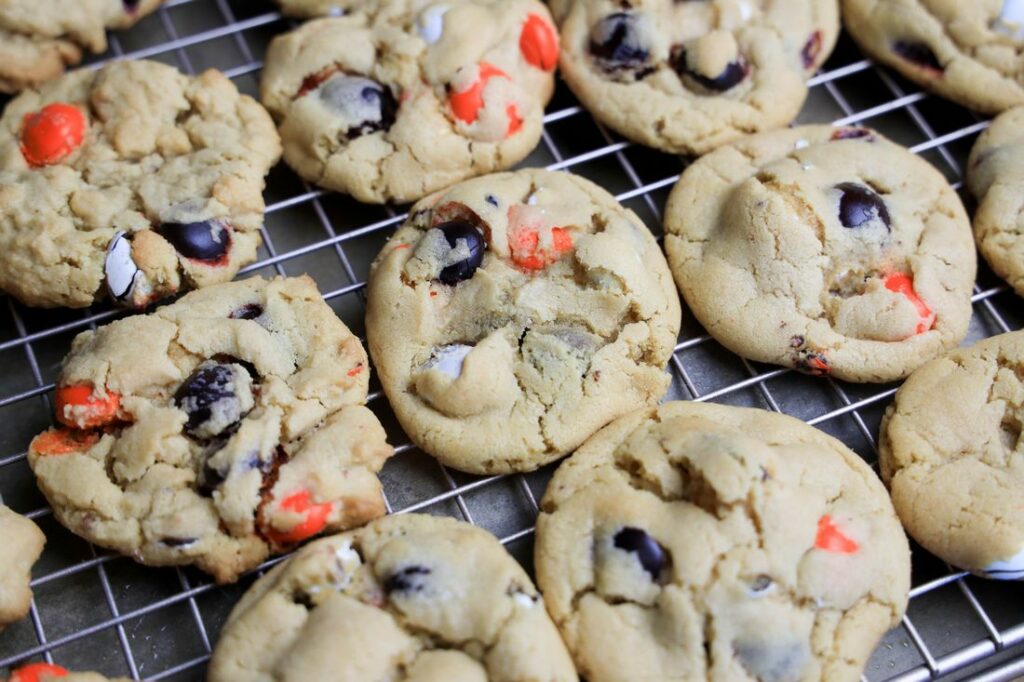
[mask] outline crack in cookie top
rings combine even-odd
[[[807,126],[755,136],[705,156],[689,167],[673,191],[666,208],[666,248],[676,281],[696,317],[719,342],[743,357],[858,382],[882,382],[902,378],[929,359],[957,345],[967,333],[976,260],[968,219],[960,200],[939,172],[924,160],[868,129]]]
[[[693,3],[670,0],[566,0],[552,5],[553,14],[560,19],[563,47],[561,63],[563,78],[596,118],[627,137],[642,144],[675,153],[702,154],[743,135],[783,126],[795,118],[807,94],[806,79],[825,61],[833,47],[839,31],[838,0],[711,0]]]
[[[392,2],[370,2],[346,17],[315,20],[275,39],[269,48],[262,80],[262,99],[279,122],[286,160],[304,179],[368,202],[409,202],[466,178],[510,167],[524,158],[539,142],[543,124],[543,110],[553,91],[553,74],[558,58],[558,38],[545,5],[535,0],[401,0]]]
[[[210,664],[209,682],[244,682],[269,679],[319,681],[448,680],[511,682],[568,682],[577,680],[571,660],[530,578],[491,533],[450,518],[409,514],[382,518],[361,529],[313,542],[262,578],[244,595],[225,625]]]
[[[968,165],[967,185],[979,204],[973,222],[978,249],[995,272],[1009,283],[1019,295],[1024,296],[1024,107],[1019,107],[1001,114],[980,137],[972,150]]]
[[[84,307],[108,294],[118,303],[139,308],[187,287],[199,287],[230,280],[242,266],[255,260],[264,209],[262,193],[265,175],[280,156],[280,143],[271,118],[255,100],[240,94],[228,78],[212,70],[193,78],[156,62],[116,62],[96,71],[80,70],[12,100],[0,121],[0,287],[29,305]]]
[[[158,8],[163,0],[15,0],[4,0],[0,5],[0,92],[15,93],[27,87],[34,87],[63,73],[66,67],[78,64],[81,60],[83,49],[98,54],[107,50],[106,30],[127,28]]]
[[[1015,0],[843,0],[844,24],[862,48],[873,57],[898,70],[901,74],[925,88],[961,104],[992,115],[1024,102],[1024,1]]]
[[[386,513],[377,473],[392,451],[376,418],[365,407],[369,370],[363,347],[321,298],[311,278],[269,280],[250,279],[197,291],[148,315],[130,317],[78,336],[64,364],[55,395],[58,426],[34,438],[27,459],[60,522],[85,539],[151,565],[195,565],[228,583],[269,556],[317,534],[354,527]]]
[[[899,623],[908,601],[910,582],[910,549],[883,486],[866,463],[837,440],[791,417],[760,410],[676,402],[626,416],[600,431],[557,469],[541,504],[535,550],[537,578],[550,612],[565,638],[581,676],[592,682],[624,680],[857,680],[883,633]]]
[[[477,473],[532,470],[565,454],[607,422],[631,410],[657,402],[668,388],[669,375],[663,370],[672,353],[680,325],[680,305],[665,261],[653,237],[638,217],[597,186],[575,175],[538,170],[525,170],[474,179],[421,201],[374,261],[368,285],[367,340],[386,393],[404,429],[419,446],[455,469]]]
[[[14,512],[0,502],[0,536],[3,540],[4,550],[0,554],[0,631],[8,624],[25,617],[29,612],[32,596],[30,585],[32,567],[40,556],[45,542],[45,537],[38,527],[30,520]]]
[[[885,414],[880,445],[880,468],[905,528],[922,546],[953,565],[993,579],[1024,580],[1024,505],[1019,494],[1024,482],[1024,331],[995,336],[967,348],[961,348],[918,369],[906,382]]]

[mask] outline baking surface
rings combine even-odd
[[[22,661],[47,659],[71,668],[156,680],[201,680],[216,635],[233,605],[256,576],[222,589],[193,569],[152,569],[92,547],[57,525],[33,481],[24,453],[30,439],[51,424],[53,384],[74,334],[123,313],[104,306],[81,311],[28,309],[0,294],[0,494],[8,506],[35,519],[49,538],[46,550],[34,573],[35,600],[30,618],[8,627],[0,637],[0,676]],[[962,575],[914,545],[913,596],[904,623],[885,637],[864,673],[867,680],[1012,679],[1024,674],[1024,583],[997,583]],[[364,286],[370,260],[403,218],[404,208],[372,207],[306,186],[282,164],[271,173],[266,194],[268,210],[259,262],[243,270],[245,274],[313,275],[334,310],[357,333],[363,336]],[[743,361],[709,338],[684,308],[683,330],[669,369],[674,380],[667,399],[695,399],[777,410],[798,417],[839,438],[874,465],[879,423],[897,385],[863,386],[803,376],[792,371]],[[874,127],[928,159],[959,189],[969,148],[988,120],[918,90],[893,74],[869,63],[844,34],[833,57],[815,78],[800,123],[860,123]],[[448,470],[407,443],[376,383],[371,385],[370,406],[382,420],[398,452],[381,473],[390,509],[459,516],[491,531],[529,568],[537,503],[554,467],[530,474],[479,478]],[[123,55],[160,60],[190,73],[213,67],[224,70],[243,91],[256,95],[261,61],[270,38],[291,26],[268,0],[174,0],[130,31],[114,35],[107,59]],[[664,202],[686,161],[630,144],[598,127],[562,84],[547,112],[544,140],[522,165],[571,170],[601,184],[642,217],[657,236]],[[968,341],[1024,327],[1024,303],[982,265]]]

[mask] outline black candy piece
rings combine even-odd
[[[259,304],[253,303],[251,304],[246,304],[232,312],[229,316],[230,319],[252,320],[262,315],[265,309]]]
[[[202,261],[216,261],[222,258],[227,252],[231,243],[230,233],[227,227],[221,220],[208,220],[191,223],[164,223],[155,229],[163,237],[184,257]]]
[[[890,228],[891,222],[889,213],[883,199],[868,187],[855,183],[841,183],[835,187],[842,193],[839,204],[839,219],[845,228],[857,228],[877,218],[881,219],[886,228]]]
[[[350,127],[346,132],[346,137],[350,140],[375,132],[389,129],[395,123],[398,107],[398,102],[390,89],[375,81],[362,77],[340,75],[330,79],[322,86],[320,97],[341,111],[351,110],[354,97],[379,112],[377,117],[364,120]]]
[[[903,58],[921,67],[941,72],[944,71],[944,67],[939,61],[935,54],[928,45],[919,42],[903,41],[896,41],[893,45],[894,52]]]
[[[814,63],[820,53],[822,45],[822,35],[821,31],[814,31],[810,36],[802,48],[801,53],[802,60],[804,67],[809,69]]]
[[[184,430],[191,435],[196,435],[203,424],[212,417],[212,405],[221,400],[234,398],[235,396],[231,389],[234,379],[234,373],[229,366],[222,364],[213,364],[199,368],[179,387],[174,396],[175,405],[189,414]]]
[[[442,231],[450,247],[454,249],[460,240],[465,241],[469,251],[468,257],[444,268],[437,278],[444,284],[451,285],[472,278],[475,272],[482,262],[486,248],[486,243],[483,234],[472,224],[464,220],[456,219],[434,226]]]
[[[389,594],[396,591],[405,592],[420,592],[424,587],[425,579],[431,572],[429,568],[413,565],[400,570],[385,579],[384,584],[384,589]]]
[[[176,548],[185,547],[193,544],[197,542],[197,538],[166,537],[160,539],[161,544],[169,547]]]
[[[749,72],[749,68],[743,60],[739,60],[728,63],[722,72],[714,77],[708,77],[692,71],[687,64],[685,51],[680,49],[674,52],[671,59],[672,67],[679,75],[691,79],[705,89],[716,92],[725,92],[736,86],[745,79]]]
[[[123,6],[126,12],[130,13],[134,13],[138,8],[138,6],[141,0],[123,0]]]
[[[649,72],[650,51],[642,43],[640,32],[637,27],[636,15],[628,12],[616,12],[601,19],[591,30],[589,46],[589,51],[607,71],[630,71]]]
[[[667,552],[659,543],[643,530],[632,527],[625,527],[615,535],[613,542],[615,547],[635,554],[643,567],[650,575],[653,580],[657,580],[667,561]]]

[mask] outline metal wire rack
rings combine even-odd
[[[229,611],[256,575],[223,589],[192,569],[151,569],[87,545],[57,524],[34,483],[23,453],[32,436],[50,425],[53,383],[74,335],[123,313],[102,305],[80,312],[31,310],[0,294],[0,493],[8,505],[34,519],[45,531],[49,544],[33,575],[34,600],[30,617],[0,634],[0,675],[22,662],[45,659],[72,668],[153,680],[202,680],[213,643]],[[1024,584],[989,582],[959,573],[915,546],[912,601],[902,624],[887,635],[866,668],[866,680],[1008,680],[1024,674]],[[268,178],[268,208],[260,259],[243,273],[313,275],[331,306],[356,333],[363,334],[363,290],[370,260],[404,216],[392,207],[372,207],[304,185],[283,165]],[[744,361],[717,345],[684,310],[684,327],[669,367],[674,379],[668,397],[761,407],[791,414],[836,436],[874,464],[879,421],[897,386],[858,386]],[[970,144],[989,122],[929,95],[870,63],[845,37],[823,71],[816,75],[800,122],[862,123],[876,128],[932,161],[958,189]],[[256,95],[263,54],[271,37],[291,27],[268,0],[173,0],[131,30],[111,36],[111,51],[97,59],[153,58],[192,73],[211,67],[222,69],[244,91]],[[450,471],[410,445],[377,386],[371,386],[370,405],[383,422],[398,452],[381,473],[391,512],[417,511],[458,516],[492,531],[529,568],[536,506],[554,466],[526,475],[473,477]],[[638,213],[659,237],[662,205],[686,161],[630,144],[600,127],[561,84],[548,111],[542,143],[522,165],[572,170],[602,184]],[[983,268],[975,292],[970,341],[1024,327],[1024,306],[1005,285]]]

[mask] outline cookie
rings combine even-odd
[[[578,679],[567,652],[530,578],[492,535],[474,526],[449,518],[410,514],[381,518],[363,528],[314,542],[256,582],[234,609],[224,627],[209,667],[209,682],[292,680],[308,682],[372,682],[387,680],[441,680],[513,682],[574,682]]]
[[[131,682],[126,678],[109,679],[97,673],[89,672],[70,672],[64,667],[48,663],[32,663],[13,671],[7,682],[67,682]]]
[[[412,201],[464,179],[515,165],[538,145],[543,127],[543,110],[553,91],[553,74],[558,58],[558,38],[546,7],[536,0],[393,0],[389,2],[368,2],[347,17],[315,20],[275,39],[269,47],[261,84],[262,100],[278,120],[286,161],[303,179],[371,203]]]
[[[84,51],[98,54],[107,51],[106,29],[126,29],[159,7],[163,0],[78,0],[71,2],[64,0],[5,0],[0,5],[0,92],[15,93],[27,87],[35,87],[62,74],[66,68],[80,63]]]
[[[0,631],[8,624],[25,617],[29,612],[32,596],[30,585],[32,567],[40,556],[45,542],[45,536],[32,521],[15,513],[0,503],[0,536],[4,543],[4,550],[0,554]]]
[[[953,0],[843,0],[844,24],[862,49],[875,59],[895,69],[905,77],[932,92],[978,111],[993,114],[1024,103],[1024,56],[1020,53],[1024,43],[1024,3],[1019,0],[975,0],[968,2]]]
[[[868,129],[805,126],[755,136],[712,153],[689,166],[671,194],[666,209],[666,250],[678,285],[695,316],[720,343],[743,357],[855,382],[884,382],[902,378],[924,362],[955,346],[965,337],[970,317],[976,258],[968,219],[960,200],[940,173],[924,160]]]
[[[973,222],[977,247],[992,269],[1012,286],[1018,295],[1024,296],[1024,220],[1020,217],[1024,208],[1024,147],[1024,107],[1019,107],[1001,114],[975,143],[968,164],[967,186],[979,204]]]
[[[585,107],[601,122],[630,140],[668,152],[699,155],[748,134],[784,126],[796,117],[807,95],[806,79],[828,58],[838,36],[839,22],[838,0],[715,0],[708,2],[679,2],[675,0],[564,0],[553,4],[553,12],[560,20],[563,49],[560,64],[563,78]]]
[[[154,566],[194,564],[224,584],[269,557],[315,535],[355,527],[386,513],[381,484],[375,475],[392,452],[381,426],[365,406],[369,371],[363,347],[320,296],[311,278],[265,280],[257,278],[197,290],[149,315],[129,317],[77,336],[56,386],[57,426],[33,439],[27,458],[59,522],[89,541]]]
[[[113,62],[97,71],[78,70],[35,90],[28,90],[8,104],[0,123],[0,288],[31,306],[85,307],[108,295],[118,303],[139,308],[186,287],[199,287],[230,280],[242,266],[255,260],[264,209],[264,177],[280,156],[280,142],[271,118],[256,101],[239,93],[231,81],[213,69],[193,78],[153,61]]]
[[[332,16],[341,16],[364,7],[372,2],[379,2],[383,0],[276,0],[283,13],[288,16],[304,18]]]
[[[992,337],[967,348],[960,348],[921,367],[907,380],[886,412],[880,443],[880,471],[890,488],[895,508],[909,534],[927,550],[953,565],[985,577],[1004,580],[1024,580],[1024,510],[1018,494],[1024,482],[1024,440],[1021,435],[1024,424],[1024,330]]]
[[[658,244],[637,216],[592,182],[567,173],[531,169],[473,179],[416,204],[405,224],[391,237],[370,268],[366,319],[368,343],[382,385],[403,428],[417,445],[454,469],[481,474],[532,470],[569,452],[612,419],[660,400],[671,380],[664,369],[673,351],[681,324],[680,304]]]
[[[795,419],[767,411],[685,402],[673,402],[623,417],[595,435],[557,470],[542,501],[535,547],[537,578],[550,612],[569,646],[581,676],[592,682],[627,680],[857,680],[881,636],[901,619],[907,605],[910,582],[910,550],[884,488],[867,464],[839,441]]]

